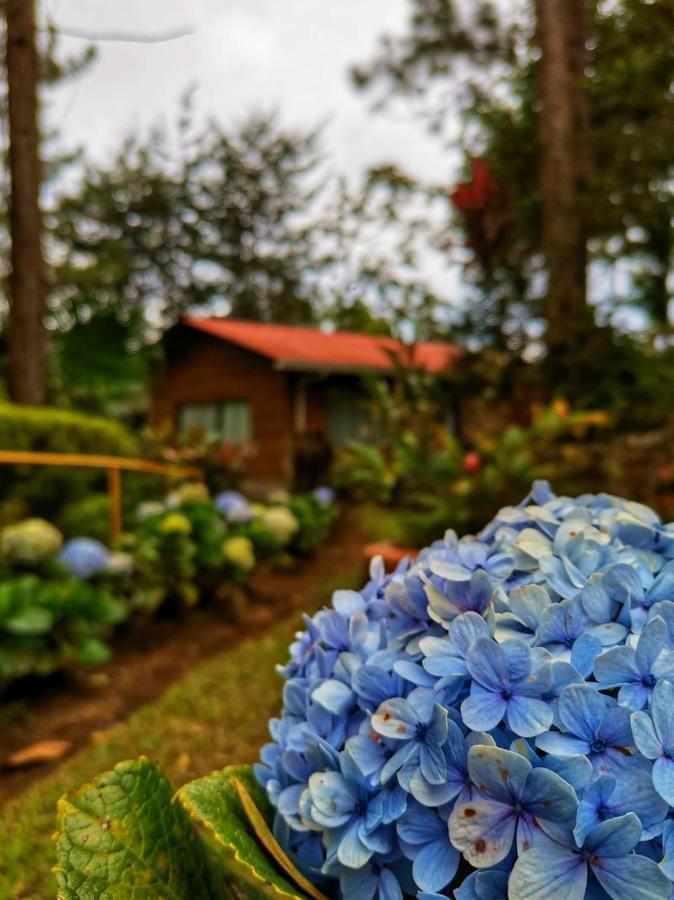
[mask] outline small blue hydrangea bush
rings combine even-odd
[[[305,620],[306,630],[298,634],[284,669],[283,714],[269,724],[272,738],[254,772],[274,808],[273,834],[297,867],[324,895],[352,900],[453,897],[459,900],[578,900],[610,897],[614,900],[664,900],[673,895],[674,865],[674,525],[663,525],[650,508],[603,494],[571,498],[554,496],[546,483],[537,483],[519,507],[506,507],[476,536],[459,539],[452,531],[388,576],[375,561],[369,582],[360,592],[340,590],[333,595],[332,606]]]

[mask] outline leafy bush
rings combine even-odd
[[[82,535],[107,543],[110,536],[110,502],[107,494],[92,494],[88,496],[65,505],[59,517],[59,524],[66,538],[72,538]]]
[[[241,587],[248,581],[258,560],[279,557],[281,553],[307,554],[324,538],[336,512],[327,493],[289,498],[289,506],[263,506],[244,502],[252,517],[249,521],[227,521],[229,505],[216,505],[203,485],[186,483],[173,491],[163,501],[141,503],[134,526],[121,537],[119,547],[112,553],[100,541],[87,537],[73,537],[61,548],[62,534],[45,520],[25,520],[0,531],[0,584],[4,590],[7,625],[4,629],[0,615],[0,677],[8,678],[35,672],[48,672],[67,661],[98,662],[106,656],[102,639],[108,627],[135,612],[146,618],[163,606],[177,610],[211,598],[227,602],[234,618],[243,607]]]
[[[120,423],[101,418],[61,409],[25,407],[9,404],[0,404],[0,448],[7,450],[26,450],[43,452],[135,456],[138,450],[137,441]],[[4,466],[0,467],[0,497],[21,499],[32,515],[40,515],[52,521],[58,521],[66,497],[68,503],[83,499],[105,486],[105,473],[96,470],[33,466]]]
[[[0,682],[32,673],[46,674],[59,668],[70,661],[87,664],[104,662],[110,653],[104,639],[113,626],[123,621],[127,614],[127,608],[107,591],[76,579],[68,577],[47,581],[34,575],[23,575],[0,582]]]
[[[337,458],[334,475],[336,485],[356,498],[394,505],[407,528],[409,542],[418,544],[426,542],[448,524],[465,531],[474,531],[500,507],[526,492],[529,484],[539,478],[551,478],[565,490],[574,493],[595,488],[605,475],[611,460],[599,460],[585,452],[583,441],[590,432],[606,428],[611,422],[606,414],[594,411],[571,412],[565,403],[558,401],[550,406],[534,409],[528,426],[511,425],[496,435],[488,433],[476,436],[472,446],[463,446],[455,437],[438,428],[423,439],[409,432],[379,447],[350,444]]]
[[[289,552],[299,555],[307,555],[327,539],[331,527],[337,515],[337,509],[332,501],[328,502],[323,501],[314,492],[295,496],[289,502],[289,508],[298,524],[298,530],[290,537]]]

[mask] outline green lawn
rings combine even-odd
[[[102,739],[66,763],[53,775],[39,782],[0,811],[0,898],[32,900],[55,897],[55,888],[50,872],[53,861],[52,833],[55,827],[55,808],[58,798],[69,789],[94,777],[120,760],[145,754],[161,763],[175,786],[234,762],[252,762],[256,757],[258,747],[267,739],[267,720],[279,711],[281,681],[273,668],[276,663],[285,659],[290,638],[299,625],[299,617],[280,622],[265,640],[246,643],[195,668],[155,703],[139,709],[125,722],[104,733]],[[355,585],[361,573],[346,573],[333,583],[321,585],[312,598],[311,607],[321,606],[337,587]]]

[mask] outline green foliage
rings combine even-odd
[[[234,766],[185,785],[174,798],[166,777],[145,757],[135,761],[125,762],[59,800],[59,831],[56,837],[58,863],[54,871],[60,891],[65,898],[92,896],[123,896],[131,892],[139,898],[155,897],[197,900],[219,900],[232,896],[258,900],[265,898],[299,900],[304,895],[285,878],[263,851],[245,808],[253,797],[268,812],[267,804],[248,767]],[[279,848],[276,853],[283,858],[287,868],[303,881]],[[321,896],[308,884],[309,896]],[[251,810],[252,818],[257,821],[258,812]]]
[[[24,407],[11,404],[0,404],[0,448],[8,450],[21,450],[45,452],[129,456],[137,455],[138,447],[134,436],[117,422],[63,409]],[[23,514],[38,515],[58,523],[64,500],[69,503],[84,499],[105,485],[105,473],[101,471],[75,468],[31,466],[2,466],[0,468],[0,494],[5,502],[14,501],[18,512],[23,508]]]
[[[303,133],[284,128],[272,117],[252,115],[237,128],[225,131],[214,122],[197,132],[188,107],[179,121],[180,155],[176,161],[173,141],[167,132],[156,128],[147,140],[137,136],[125,140],[111,166],[89,165],[77,190],[64,198],[54,214],[55,239],[68,250],[63,264],[57,268],[57,321],[64,334],[77,327],[83,337],[107,317],[115,326],[104,338],[130,347],[152,335],[145,307],[149,301],[161,296],[163,321],[170,325],[187,309],[209,301],[214,296],[227,296],[236,317],[302,323],[312,319],[311,299],[299,274],[310,251],[311,227],[300,220],[314,194],[313,174],[318,161],[317,132]],[[61,367],[65,376],[74,364],[65,355]]]
[[[160,603],[169,598],[185,606],[193,606],[199,599],[198,589],[194,582],[197,571],[195,563],[196,547],[191,535],[192,527],[189,520],[180,512],[169,511],[152,516],[140,523],[134,537],[133,549],[138,581],[141,589],[140,600],[147,602],[152,598]]]
[[[97,540],[104,544],[108,542],[110,534],[110,502],[107,494],[92,494],[64,506],[59,517],[59,521],[64,535],[67,539],[84,535]]]
[[[299,524],[299,529],[292,537],[288,549],[292,553],[300,555],[308,555],[327,539],[331,527],[337,517],[337,510],[334,504],[321,504],[312,493],[296,495],[290,499],[288,507]]]
[[[539,478],[550,479],[561,492],[574,494],[601,488],[610,459],[598,464],[597,457],[586,452],[584,442],[590,434],[607,428],[612,422],[603,412],[571,412],[565,402],[559,401],[550,406],[536,409],[529,425],[510,425],[498,433],[475,435],[472,447],[464,446],[454,437],[439,428],[431,442],[421,442],[413,432],[401,435],[398,441],[377,447],[355,444],[347,446],[335,462],[335,482],[359,499],[389,504],[398,511],[406,532],[405,540],[420,545],[427,543],[449,526],[462,533],[478,528],[502,506],[516,502],[526,495],[532,482]]]
[[[105,661],[110,655],[104,639],[113,627],[127,616],[127,608],[103,589],[66,576],[47,581],[32,575],[13,576],[0,583],[0,682],[32,673],[47,674],[70,662],[89,664]]]
[[[60,532],[44,520],[26,520],[5,528],[0,534],[0,682],[30,674],[46,674],[71,663],[86,665],[104,662],[109,653],[105,640],[114,626],[133,614],[142,621],[162,607],[174,613],[211,599],[226,604],[233,621],[240,615],[245,598],[241,588],[247,583],[259,561],[307,555],[325,538],[337,512],[333,506],[323,506],[310,494],[289,498],[289,506],[260,507],[252,522],[226,524],[203,485],[186,483],[169,494],[164,502],[141,505],[137,523],[121,537],[119,549],[110,555],[107,568],[84,582],[68,575],[57,556],[62,540]],[[70,506],[66,519],[75,536],[96,536],[86,528],[99,515],[105,520],[105,498],[93,496]],[[292,530],[281,535],[274,528],[290,526]]]
[[[158,762],[177,787],[192,777],[205,776],[234,762],[254,762],[258,747],[268,739],[267,721],[278,712],[279,685],[275,667],[287,658],[287,646],[301,622],[298,613],[275,622],[259,640],[248,640],[198,664],[154,702],[142,706],[44,777],[40,778],[19,797],[4,804],[0,812],[0,842],[4,850],[0,859],[0,897],[29,897],[33,900],[53,900],[57,892],[49,871],[54,863],[54,846],[50,839],[55,827],[54,811],[60,796],[114,766],[120,759],[145,755]],[[339,572],[335,578],[313,585],[306,599],[306,612],[315,612],[337,588],[355,588],[362,580],[362,565],[359,559],[355,568]]]
[[[212,897],[215,883],[206,846],[200,840],[181,805],[172,803],[172,789],[166,779],[149,760],[142,758],[138,761],[124,763],[62,799],[59,804],[58,866],[55,871],[60,896],[73,900],[83,896],[133,896],[139,899],[189,897],[199,900]]]

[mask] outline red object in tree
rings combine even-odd
[[[459,183],[450,196],[453,204],[462,213],[474,212],[485,208],[490,194],[498,191],[498,187],[489,174],[489,168],[487,162],[483,160],[474,160],[471,165],[471,180]]]
[[[511,204],[506,190],[492,177],[489,165],[486,160],[474,160],[471,164],[471,176],[469,180],[459,183],[449,195],[450,199],[458,213],[465,233],[467,246],[472,250],[478,262],[487,273],[492,271],[505,244],[507,233],[512,224]]]
[[[476,471],[481,467],[482,461],[480,454],[475,451],[468,451],[463,458],[462,464],[463,470],[467,473],[472,473]]]

